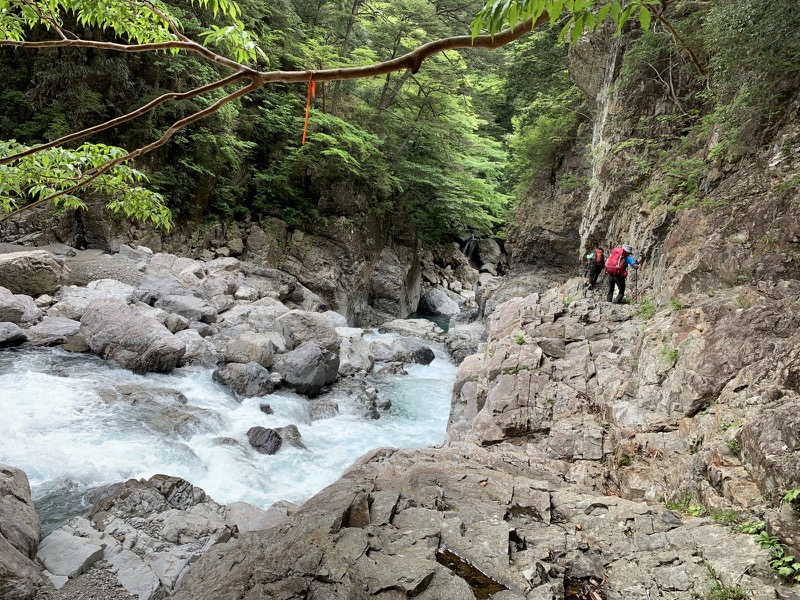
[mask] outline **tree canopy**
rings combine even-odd
[[[152,190],[171,179],[166,169],[156,174],[156,185],[147,185],[147,155],[174,141],[173,158],[188,163],[195,183],[216,175],[215,161],[234,174],[243,161],[266,166],[248,175],[253,207],[264,211],[279,205],[285,217],[314,211],[302,189],[322,178],[346,172],[357,186],[362,185],[419,216],[419,224],[448,222],[455,227],[488,231],[501,214],[507,198],[499,188],[500,135],[491,135],[474,96],[491,96],[455,50],[462,48],[500,48],[543,24],[560,27],[561,35],[574,39],[609,17],[621,28],[633,16],[645,27],[661,16],[671,0],[490,0],[483,8],[446,1],[336,2],[298,0],[269,6],[255,0],[194,0],[167,4],[159,0],[0,0],[0,48],[78,53],[133,57],[144,54],[152,64],[167,62],[176,87],[166,90],[163,81],[149,86],[141,100],[125,103],[126,111],[109,117],[100,100],[93,122],[41,131],[38,135],[0,143],[0,214],[2,219],[51,200],[69,207],[83,207],[85,194],[105,197],[113,210],[169,228],[172,217],[162,194]],[[306,146],[289,141],[303,115],[297,91],[289,98],[281,84],[299,83],[310,89],[312,81],[322,84],[323,110],[311,109],[313,127]],[[189,161],[180,151],[181,144],[208,152],[209,160]],[[164,126],[160,132],[136,130],[136,122],[152,123],[155,116]],[[114,144],[85,141],[105,134],[132,150],[122,150]],[[346,86],[353,79],[370,79],[356,92]],[[239,186],[230,174],[227,194],[234,197]],[[217,119],[210,129],[194,128],[199,120]],[[93,100],[104,92],[87,82]],[[244,126],[237,118],[245,110],[252,123]],[[111,130],[139,131],[139,135],[111,134]],[[468,31],[471,17],[471,34],[451,35],[460,29]],[[458,92],[467,85],[472,97]],[[194,198],[203,196],[195,184]],[[24,104],[24,98],[7,96]]]

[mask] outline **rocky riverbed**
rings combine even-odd
[[[508,279],[482,298],[483,325],[456,318],[446,338],[432,324],[397,322],[386,327],[419,338],[444,339],[462,359],[454,388],[447,437],[444,446],[414,450],[376,449],[358,460],[342,478],[300,506],[277,504],[267,511],[217,503],[189,482],[165,474],[108,487],[86,517],[76,518],[40,543],[22,473],[3,467],[15,487],[1,496],[21,524],[1,530],[16,563],[3,562],[3,593],[13,597],[69,598],[90,577],[109,582],[112,571],[121,587],[99,586],[98,593],[147,598],[301,598],[544,599],[713,598],[714,590],[737,597],[798,600],[798,592],[770,566],[771,552],[735,526],[756,521],[788,554],[800,550],[799,513],[780,496],[800,484],[798,314],[793,308],[800,299],[796,280],[741,286],[711,294],[687,295],[681,303],[646,312],[641,307],[608,305],[576,279],[550,288],[540,277]],[[175,355],[171,340],[190,330],[175,364],[189,359],[255,367],[224,382],[232,388],[241,380],[261,394],[284,384],[314,397],[328,386],[334,356],[339,362],[334,379],[358,377],[340,370],[347,363],[398,369],[403,362],[426,360],[425,343],[410,339],[386,345],[359,344],[363,337],[334,322],[312,296],[259,297],[223,309],[201,296],[162,293],[143,278],[138,283],[98,284],[81,288],[108,295],[86,302],[76,331],[62,339],[65,344],[84,342],[92,351],[137,370],[168,368]],[[42,309],[66,312],[68,297],[26,299],[10,292],[5,297],[23,335],[30,340]],[[97,327],[93,320],[108,310],[115,315],[150,315],[152,328],[140,335],[147,343],[132,350],[115,327]],[[224,261],[202,268],[204,285],[215,290],[236,265]],[[54,593],[37,572],[44,564],[62,590]],[[314,350],[288,366],[287,357],[308,343]],[[342,349],[345,340],[355,340],[349,359]],[[314,378],[299,375],[311,363]]]

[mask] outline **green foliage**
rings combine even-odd
[[[736,585],[728,585],[724,584],[719,581],[714,581],[706,596],[706,600],[746,600],[751,597],[747,590]]]
[[[714,522],[725,525],[730,525],[736,522],[740,517],[739,513],[733,510],[711,510],[709,515]]]
[[[640,317],[644,319],[649,319],[654,316],[656,311],[656,307],[654,298],[648,296],[642,298],[637,304],[637,310]]]
[[[551,26],[562,24],[560,38],[569,34],[572,42],[576,42],[585,29],[593,30],[609,17],[617,24],[618,33],[629,19],[637,18],[643,29],[648,30],[652,16],[647,5],[658,5],[661,0],[639,0],[602,2],[598,0],[489,0],[472,22],[473,37],[479,34],[483,28],[493,35],[507,26],[512,27],[531,18],[535,21],[543,15],[549,18]],[[565,10],[572,11],[561,19]]]
[[[783,501],[792,505],[796,509],[800,510],[800,488],[793,488],[786,491],[782,498]]]
[[[84,191],[91,194],[97,194],[110,200],[109,207],[113,212],[120,212],[131,218],[150,221],[168,230],[171,225],[171,213],[164,203],[163,197],[138,185],[147,181],[146,175],[122,163],[103,173],[97,169],[109,161],[126,154],[122,149],[101,144],[84,144],[73,150],[55,148],[20,159],[14,166],[0,165],[0,213],[9,213],[30,203],[45,201],[52,198],[55,205],[73,209],[85,208],[85,202],[71,191],[78,184],[87,182]],[[24,151],[29,148],[13,141],[0,143],[0,157],[7,157]]]
[[[730,439],[726,441],[726,445],[731,452],[738,455],[741,451],[741,447],[739,442],[735,439]]]
[[[746,521],[737,526],[737,531],[744,534],[749,534],[753,535],[758,534],[764,531],[766,524],[762,521]]]
[[[671,365],[676,362],[679,355],[679,349],[670,347],[665,345],[660,350],[660,355],[663,362],[669,365]]]
[[[514,337],[515,344],[522,345],[525,343],[525,337],[523,333],[517,333]]]
[[[796,561],[794,556],[786,554],[786,548],[776,536],[771,536],[765,531],[761,531],[756,537],[756,541],[761,547],[770,551],[770,567],[774,570],[781,576],[795,583],[800,583],[800,562]]]
[[[706,17],[704,30],[706,47],[710,56],[711,83],[717,105],[718,119],[723,137],[744,148],[754,148],[753,138],[762,134],[766,125],[773,121],[798,84],[800,73],[800,38],[796,35],[800,25],[800,14],[793,3],[777,2],[770,0],[731,0],[727,2],[716,3]]]
[[[684,306],[681,301],[677,298],[671,298],[668,302],[668,304],[671,310],[676,311],[676,312],[681,310],[685,307]]]

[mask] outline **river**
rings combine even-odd
[[[182,368],[168,375],[137,375],[92,356],[53,350],[0,351],[0,451],[0,462],[23,469],[30,479],[34,501],[45,531],[53,529],[68,517],[84,510],[94,488],[132,478],[147,478],[158,473],[179,476],[200,487],[222,505],[243,500],[265,509],[278,500],[301,503],[335,480],[360,455],[376,447],[419,447],[443,442],[456,369],[443,349],[435,348],[437,357],[429,366],[407,365],[408,376],[369,376],[382,397],[392,400],[392,407],[377,420],[364,417],[364,407],[344,392],[328,396],[340,406],[338,416],[311,421],[308,399],[284,390],[264,397],[239,400],[213,379],[211,369]],[[259,454],[248,443],[246,433],[251,426],[279,427],[291,424],[297,425],[307,450],[285,447],[273,456]],[[267,402],[275,413],[266,415],[259,406]],[[165,414],[178,419],[178,427]]]

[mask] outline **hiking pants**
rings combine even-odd
[[[619,291],[618,295],[613,301],[614,303],[618,304],[622,302],[625,293],[626,279],[624,275],[614,275],[608,274],[609,285],[609,289],[607,297],[607,302],[612,302],[615,286],[616,285]]]
[[[603,270],[603,265],[591,264],[589,272],[589,282],[590,286],[594,287],[595,286],[600,275]]]

